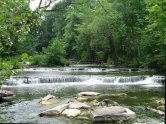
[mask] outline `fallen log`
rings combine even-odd
[[[147,108],[146,106],[146,110],[148,110],[152,112],[156,113],[162,116],[165,116],[165,113],[162,111],[152,108],[148,106]]]

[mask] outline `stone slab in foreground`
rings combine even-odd
[[[61,114],[67,107],[68,109],[69,104],[62,104],[64,105],[60,105],[48,110],[44,111],[39,114],[41,116],[45,116],[43,115],[48,116],[58,115]]]
[[[119,121],[131,121],[135,120],[136,116],[135,112],[131,111],[130,109],[119,106],[113,106],[111,107],[107,107],[94,109],[94,111],[92,111],[92,115],[94,123],[95,122],[104,122]]]

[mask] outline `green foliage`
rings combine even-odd
[[[44,50],[45,56],[46,54],[46,62],[48,66],[53,66],[58,65],[62,66],[66,63],[65,56],[66,53],[65,50],[66,45],[63,41],[56,38],[52,40],[47,49]]]
[[[25,65],[26,62],[28,62],[29,58],[28,54],[26,53],[22,53],[21,56],[22,61]]]
[[[61,40],[55,38],[55,40],[54,38],[46,49],[44,49],[44,51],[41,55],[37,55],[33,56],[32,63],[33,64],[39,66],[61,66],[68,65],[68,63],[66,59],[65,58],[65,54],[66,54],[65,50],[66,44]]]
[[[59,66],[67,64],[66,59],[73,59],[96,62],[106,62],[112,64],[120,63],[127,66],[136,67],[142,66],[154,68],[164,69],[166,68],[165,63],[166,57],[165,53],[166,45],[166,24],[165,22],[166,18],[165,14],[166,6],[166,0],[124,0],[126,1],[118,0],[76,0],[63,0],[54,6],[52,12],[49,11],[44,13],[41,11],[32,12],[29,7],[26,0],[17,1],[11,0],[1,0],[0,3],[0,54],[3,59],[8,58],[12,58],[12,62],[13,68],[20,68],[24,64],[32,59],[28,56],[33,56],[32,64],[40,66],[54,66],[59,65]],[[21,53],[23,57],[12,57],[20,55]]]
[[[0,53],[1,57],[10,56],[8,55],[15,54],[15,44],[22,42],[26,39],[26,37],[30,31],[31,30],[30,27],[33,27],[35,23],[38,23],[37,18],[33,18],[37,15],[33,13],[29,7],[27,0],[5,0],[1,0],[0,3],[0,16],[1,14],[0,21]]]
[[[8,78],[13,74],[15,73],[12,71],[13,67],[12,63],[9,61],[5,61],[7,62],[1,62],[0,65],[0,84],[2,84],[3,80]]]
[[[31,61],[32,65],[36,65],[40,67],[42,67],[47,66],[46,59],[46,55],[42,54],[37,54],[33,56],[32,59],[32,63]]]

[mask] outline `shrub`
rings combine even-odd
[[[46,56],[43,54],[37,54],[39,55],[35,55],[31,58],[33,59],[31,60],[33,65],[42,66],[40,67],[47,66],[46,60]]]
[[[47,49],[44,50],[44,52],[46,56],[46,62],[48,66],[58,66],[56,65],[60,66],[64,66],[67,62],[65,58],[66,51],[65,50],[66,44],[61,40],[55,38],[55,39],[52,40]]]

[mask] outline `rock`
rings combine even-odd
[[[13,98],[14,97],[14,93],[11,91],[4,90],[0,90],[0,102],[4,102],[9,100]]]
[[[13,96],[15,94],[11,91],[4,90],[0,90],[0,96],[1,98],[6,97]]]
[[[62,113],[62,114],[67,116],[68,117],[76,117],[77,116],[82,112],[78,109],[65,109]]]
[[[74,102],[70,102],[69,105],[69,109],[86,109],[90,108],[90,106],[84,103],[83,103],[76,101]]]
[[[39,102],[40,103],[44,105],[48,105],[53,104],[57,102],[57,99],[55,98],[56,97],[50,94],[48,94],[48,95],[41,99]]]
[[[67,107],[68,109],[69,104],[62,104],[64,105],[60,105],[48,110],[42,112],[38,115],[42,116],[46,115],[47,116],[58,115],[62,113]]]
[[[165,100],[166,99],[163,98],[155,100],[155,103],[165,105]]]
[[[117,94],[109,94],[110,97],[124,97],[128,95],[125,93],[119,93]]]
[[[97,92],[96,92],[81,92],[76,95],[81,96],[96,96],[101,94]]]
[[[106,106],[117,106],[120,105],[116,102],[110,99],[104,99],[103,102],[104,102]]]
[[[100,106],[101,105],[100,102],[99,103],[96,99],[92,101],[89,103],[91,106]]]
[[[105,122],[120,121],[133,121],[135,119],[136,115],[134,112],[127,108],[126,108],[119,106],[113,106],[111,107],[106,107],[94,109],[94,111],[92,111],[92,115],[94,123],[95,122]]]
[[[46,101],[50,99],[54,98],[56,97],[50,94],[49,94],[43,98],[41,99],[44,101]]]

